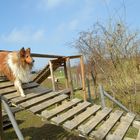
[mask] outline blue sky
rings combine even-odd
[[[140,29],[140,20],[139,16],[140,8],[140,0],[21,0],[0,0],[0,49],[11,50],[17,50],[23,46],[25,47],[30,47],[34,53],[41,53],[63,55],[74,55],[78,53],[73,47],[69,47],[69,43],[76,39],[77,36],[80,31],[86,30],[92,26],[92,25],[98,21],[102,23],[107,23],[109,19],[117,20],[120,18],[124,20],[126,24],[135,29]]]

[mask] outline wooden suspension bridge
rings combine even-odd
[[[18,109],[12,109],[13,113],[18,112],[19,108],[26,109],[30,111],[34,114],[39,116],[54,124],[59,125],[66,129],[68,131],[75,131],[79,133],[79,135],[92,139],[103,140],[101,139],[112,140],[140,140],[140,122],[135,121],[135,114],[128,112],[127,113],[119,110],[115,110],[115,111],[111,108],[105,107],[103,108],[99,105],[93,104],[87,101],[86,100],[84,72],[83,59],[81,55],[77,56],[64,57],[62,56],[43,55],[37,54],[31,54],[35,57],[48,57],[55,58],[57,59],[50,60],[49,64],[41,71],[39,73],[32,81],[26,84],[23,84],[23,88],[26,94],[25,98],[19,96],[16,91],[14,86],[11,82],[6,80],[0,81],[0,94],[10,103],[14,104]],[[77,98],[73,98],[73,91],[71,75],[70,68],[70,60],[75,58],[80,58],[81,65],[83,93],[83,100]],[[66,88],[63,90],[56,90],[55,87],[54,75],[53,73],[59,66],[63,66],[64,68],[66,80]],[[134,127],[138,129],[138,133],[135,139],[133,138],[129,138],[125,135],[130,127]],[[52,89],[45,88],[40,85],[50,74],[52,78]],[[3,121],[6,117],[6,113],[0,109],[2,115]]]

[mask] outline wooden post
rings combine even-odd
[[[105,102],[104,93],[103,86],[101,85],[99,85],[100,93],[101,105],[103,109],[105,106]]]
[[[65,85],[66,83],[66,88],[68,88],[69,87],[68,82],[68,76],[67,69],[66,62],[64,62],[64,72],[66,81]]]
[[[69,85],[71,92],[71,98],[73,98],[73,86],[71,73],[71,69],[70,62],[70,58],[68,56],[67,61],[67,65],[68,75],[68,79]]]
[[[81,70],[82,80],[82,87],[84,95],[84,97],[83,97],[86,102],[87,98],[86,90],[85,79],[85,72],[84,63],[83,56],[81,54],[80,61]]]
[[[3,129],[3,124],[2,111],[2,105],[1,94],[0,96],[0,140],[4,140]]]
[[[92,101],[90,88],[90,83],[88,78],[86,78],[86,80],[88,91],[88,100],[91,102]]]
[[[53,65],[51,61],[49,61],[50,69],[51,76],[52,84],[53,91],[56,91],[55,86],[55,82],[53,70]]]

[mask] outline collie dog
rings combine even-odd
[[[30,78],[31,69],[32,69],[34,61],[32,57],[31,58],[30,48],[26,49],[22,48],[18,51],[14,51],[12,52],[4,51],[0,52],[0,73],[4,74],[9,80],[14,82],[14,85],[18,93],[23,97],[25,97],[24,91],[23,91],[22,87],[22,83],[26,83],[29,82]]]

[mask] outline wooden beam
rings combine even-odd
[[[101,104],[102,108],[106,107],[105,103],[104,90],[102,85],[99,85],[100,92],[100,96]]]
[[[85,81],[85,72],[84,63],[83,56],[81,54],[80,61],[81,71],[82,81],[83,95],[84,100],[87,100],[86,88]]]
[[[67,56],[71,59],[79,58],[83,55],[75,55],[73,56]]]
[[[64,57],[66,56],[55,55],[45,54],[31,53],[32,58],[33,57],[37,57],[48,58],[59,58]],[[0,52],[6,51],[11,52],[13,51],[4,50],[0,50]]]
[[[68,76],[67,69],[66,62],[64,62],[64,71],[66,82],[65,83],[67,89],[69,87]]]
[[[57,58],[66,57],[64,56],[54,55],[44,54],[31,53],[31,56],[34,57],[49,58]]]
[[[67,64],[68,78],[69,85],[71,92],[71,98],[73,98],[73,85],[72,78],[71,71],[70,58],[67,58]]]
[[[53,69],[53,65],[51,61],[49,61],[50,71],[51,75],[52,85],[53,91],[56,91],[55,85],[55,81]]]
[[[1,94],[0,97],[0,140],[4,140],[4,138],[3,135],[4,137],[3,132],[3,124],[2,111],[2,105]]]

